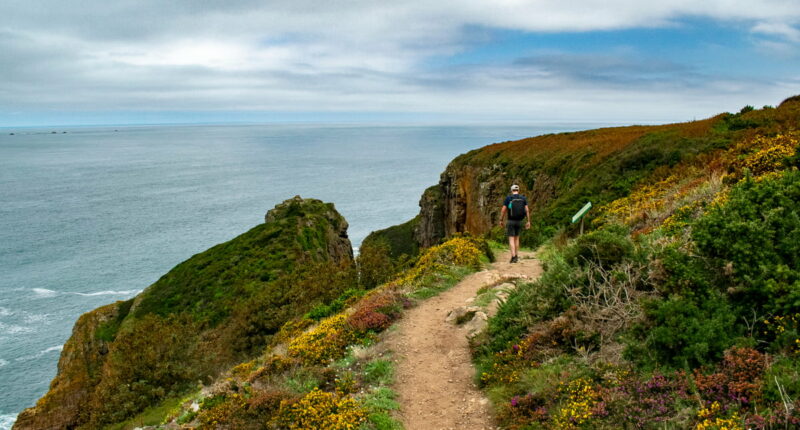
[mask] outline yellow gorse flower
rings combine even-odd
[[[346,323],[347,314],[341,313],[323,320],[313,329],[296,337],[289,343],[288,352],[290,356],[299,358],[308,364],[324,364],[342,355],[346,346],[355,341],[355,335]]]
[[[310,429],[323,430],[356,430],[366,420],[367,412],[356,400],[349,396],[336,393],[327,393],[316,388],[294,403],[283,401],[281,405],[277,421],[284,425],[290,430],[306,430]]]
[[[397,281],[398,284],[412,286],[427,275],[443,269],[447,266],[479,266],[481,252],[475,240],[467,237],[455,237],[442,244],[427,249],[413,268]]]
[[[741,419],[735,411],[730,417],[724,418],[714,416],[721,412],[721,407],[720,403],[716,401],[706,408],[702,408],[697,412],[697,417],[703,420],[695,426],[695,430],[744,430]]]
[[[593,414],[592,412],[600,398],[599,394],[587,379],[583,378],[579,378],[567,384],[562,383],[559,391],[568,395],[566,400],[555,414],[553,418],[553,427],[557,429],[576,429],[583,424],[589,421]]]

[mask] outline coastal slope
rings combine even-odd
[[[259,352],[287,320],[302,314],[313,304],[338,296],[354,279],[352,247],[347,236],[347,223],[331,204],[297,196],[278,205],[266,214],[264,223],[233,239],[193,256],[177,266],[133,299],[110,304],[87,313],[78,319],[60,357],[57,374],[47,394],[33,407],[22,412],[14,425],[14,429],[96,428],[123,420],[147,407],[212,377],[227,367]]]
[[[494,232],[498,238],[499,206],[512,183],[519,184],[522,194],[528,196],[532,213],[533,229],[522,233],[523,245],[536,246],[559,231],[574,229],[568,220],[589,200],[597,207],[629,194],[636,184],[658,172],[710,152],[726,148],[757,134],[774,134],[796,126],[798,101],[791,97],[775,108],[755,109],[749,106],[734,114],[725,113],[703,120],[664,125],[616,127],[547,135],[489,145],[458,156],[449,164],[441,175],[439,183],[426,190],[421,198],[419,215],[406,223],[374,232],[363,242],[368,245],[379,241],[388,244],[394,257],[404,254],[413,255],[422,247],[428,247],[459,232],[478,234]],[[591,222],[597,212],[590,212],[586,220]]]

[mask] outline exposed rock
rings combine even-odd
[[[444,196],[440,187],[436,185],[425,190],[419,202],[420,210],[419,222],[414,231],[414,238],[420,246],[425,247],[436,245],[439,241],[445,237],[444,209],[445,203]]]
[[[329,226],[322,226],[325,232],[326,250],[318,250],[324,252],[337,263],[353,260],[353,250],[347,231],[349,226],[345,218],[337,212],[333,203],[325,203],[316,199],[304,199],[297,195],[277,205],[265,214],[265,223],[272,223],[287,216],[298,215],[302,216],[301,226],[315,228],[318,220],[310,215],[322,216],[329,222]],[[322,258],[328,258],[322,254]]]
[[[488,318],[487,314],[481,311],[476,311],[473,316],[472,319],[465,323],[463,327],[467,330],[467,338],[471,339],[479,334],[487,327],[488,323]]]
[[[481,310],[481,308],[476,306],[462,306],[454,309],[449,312],[445,320],[446,322],[450,323],[461,324],[466,321],[470,320],[475,314]]]

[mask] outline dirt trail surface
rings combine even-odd
[[[498,255],[498,260],[487,269],[468,276],[452,288],[410,309],[386,340],[388,349],[395,353],[397,380],[395,388],[401,405],[400,418],[407,430],[429,430],[450,429],[467,430],[496,428],[493,421],[489,403],[473,382],[475,373],[472,363],[465,328],[444,321],[449,311],[465,305],[468,299],[474,298],[481,286],[497,284],[507,278],[525,278],[534,279],[540,275],[542,268],[532,252],[520,252],[520,263],[508,263],[510,255],[506,252]]]

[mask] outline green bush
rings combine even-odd
[[[625,353],[625,357],[645,368],[655,368],[664,366],[675,369],[684,369],[693,368],[714,363],[720,359],[724,351],[733,344],[738,331],[735,325],[735,317],[723,295],[711,293],[708,297],[702,298],[673,295],[664,299],[656,299],[646,302],[644,308],[646,319],[632,330]]]
[[[715,280],[713,275],[709,270],[707,263],[704,259],[696,255],[691,255],[680,248],[686,244],[676,242],[668,245],[663,249],[654,252],[652,257],[650,279],[656,290],[665,296],[673,294],[688,296],[706,297],[713,288]]]
[[[350,303],[361,297],[365,294],[364,290],[349,288],[342,293],[339,297],[329,303],[317,305],[308,312],[304,317],[310,319],[318,321],[341,311]]]
[[[800,171],[788,171],[779,177],[765,179],[759,182],[748,178],[731,190],[729,198],[723,205],[712,207],[706,215],[698,220],[693,229],[693,237],[700,252],[708,257],[731,293],[731,300],[749,315],[753,308],[759,315],[795,313],[800,309]]]
[[[360,247],[357,262],[359,270],[359,277],[360,285],[365,289],[371,289],[390,280],[396,272],[396,268],[391,256],[391,249],[385,238],[379,237],[376,240],[366,241]]]
[[[490,352],[498,352],[504,349],[512,342],[518,341],[534,323],[556,317],[569,307],[569,302],[564,290],[564,286],[572,282],[575,271],[564,259],[562,254],[554,249],[541,255],[544,261],[545,271],[539,280],[531,283],[518,284],[505,301],[501,303],[495,316],[489,320],[487,332],[490,340],[486,346]]]
[[[564,253],[566,261],[577,266],[581,266],[589,262],[594,262],[603,267],[608,268],[634,255],[634,245],[631,239],[627,228],[617,225],[613,225],[590,232],[577,238],[571,245],[567,247]]]

